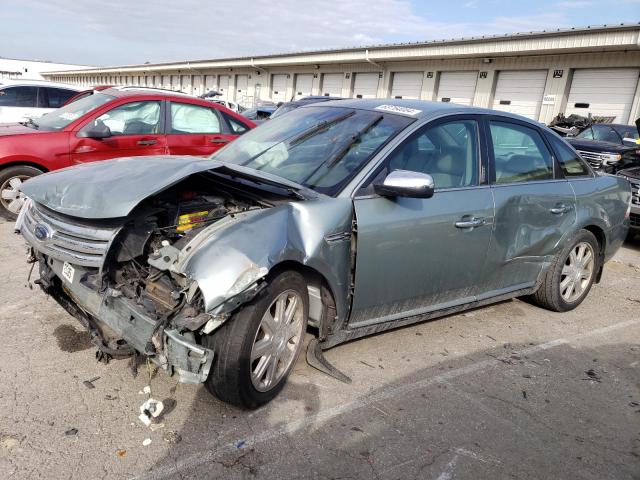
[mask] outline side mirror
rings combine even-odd
[[[100,121],[86,126],[78,132],[78,137],[97,139],[101,139],[111,137],[112,133],[110,129],[107,125]]]
[[[403,170],[394,170],[385,178],[382,184],[374,185],[374,191],[379,195],[387,197],[431,198],[434,193],[434,181],[431,175],[423,173]]]

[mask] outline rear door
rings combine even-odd
[[[163,120],[164,102],[159,100],[147,100],[143,101],[135,101],[119,105],[90,120],[70,137],[70,155],[72,163],[78,163],[122,157],[167,154],[168,152]],[[109,127],[111,133],[111,137],[100,139],[86,138],[77,135],[97,124],[103,124]]]
[[[237,135],[229,130],[218,109],[187,103],[171,101],[167,113],[167,143],[170,155],[208,155],[214,152],[234,139]]]
[[[492,243],[487,258],[487,265],[480,299],[532,287],[535,283],[543,267],[550,262],[565,233],[571,231],[576,221],[576,203],[573,189],[561,172],[540,130],[532,125],[503,117],[487,117],[485,125],[486,135],[489,141],[491,186],[495,203],[495,223]]]
[[[357,224],[357,251],[355,273],[355,286],[350,327],[360,327],[473,302],[482,276],[491,237],[494,211],[491,189],[483,182],[482,151],[479,135],[479,120],[474,116],[451,116],[443,120],[430,123],[418,130],[392,152],[371,183],[379,182],[392,170],[406,170],[432,174],[436,189],[433,198],[386,198],[375,195],[371,189],[360,192],[354,201]]]

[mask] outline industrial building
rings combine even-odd
[[[258,100],[286,101],[310,95],[325,95],[358,98],[415,98],[492,108],[517,113],[546,123],[559,113],[612,116],[616,123],[633,123],[640,115],[640,23],[549,31],[412,43],[234,58],[111,67],[48,72],[43,75],[50,80],[88,86],[106,84],[152,86],[199,95],[215,89],[228,99],[250,107]]]
[[[0,82],[2,79],[19,80],[46,80],[41,74],[44,71],[50,71],[55,70],[59,72],[82,69],[95,68],[90,66],[73,64],[57,63],[48,61],[30,60],[8,58],[0,57]]]

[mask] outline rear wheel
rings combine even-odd
[[[282,389],[301,351],[307,324],[308,310],[308,294],[304,279],[298,272],[286,271],[275,276],[257,298],[245,306],[212,335],[205,337],[202,342],[215,351],[214,365],[206,382],[207,389],[221,400],[245,408],[256,408],[274,398]]]
[[[24,194],[20,191],[23,182],[44,172],[34,167],[20,165],[9,167],[0,171],[0,215],[8,220],[15,220],[24,202],[25,198]]]
[[[580,230],[571,244],[556,255],[538,290],[532,297],[535,303],[550,310],[561,312],[571,310],[578,306],[588,294],[592,285],[599,267],[599,245],[594,235],[587,230]]]

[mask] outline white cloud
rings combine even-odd
[[[116,64],[214,58],[256,55],[304,50],[357,46],[393,42],[456,38],[477,35],[556,28],[566,23],[563,14],[549,14],[524,17],[500,17],[488,22],[440,22],[415,14],[409,0],[348,0],[319,2],[306,0],[238,0],[232,2],[204,2],[200,0],[184,0],[172,2],[165,0],[109,0],[22,0],[23,4],[32,5],[53,21],[72,21],[78,30],[77,49],[85,49],[88,57],[83,60],[103,64],[106,60]],[[127,48],[114,51],[115,43]],[[474,4],[476,0],[469,0],[467,4]]]

